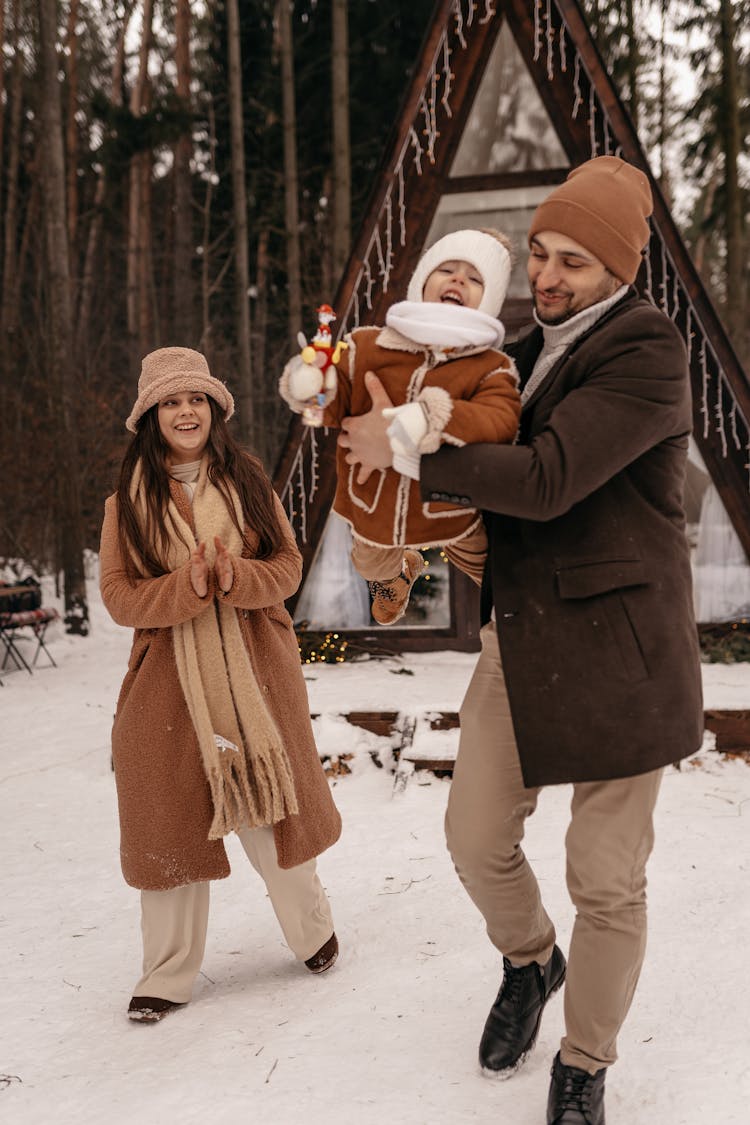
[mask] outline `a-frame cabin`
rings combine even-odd
[[[570,168],[596,155],[618,154],[650,175],[655,204],[649,250],[636,282],[638,289],[671,317],[687,342],[694,401],[694,439],[746,553],[750,554],[750,385],[682,241],[640,145],[634,127],[611,82],[577,0],[439,0],[374,187],[360,232],[334,300],[339,335],[363,324],[382,324],[388,305],[404,296],[409,278],[424,247],[443,234],[463,226],[494,225],[515,237],[520,258],[502,314],[510,338],[532,319],[524,271],[525,232],[533,210],[553,185],[563,181]],[[295,530],[308,575],[320,543],[335,489],[335,433],[310,429],[294,418],[274,481]],[[478,631],[477,594],[467,578],[452,569],[450,584],[450,624],[436,629],[374,628],[359,634],[360,643],[391,651],[432,648],[475,649]]]

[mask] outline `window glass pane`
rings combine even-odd
[[[337,629],[352,631],[391,628],[378,625],[371,617],[368,585],[353,568],[350,558],[351,534],[347,523],[332,512],[328,518],[322,539],[296,607],[295,624],[313,632]],[[395,625],[400,628],[442,629],[450,627],[449,566],[441,549],[429,549],[422,552],[426,565],[425,570],[413,587],[406,613]]]
[[[457,176],[556,167],[567,167],[569,163],[531,77],[519,52],[508,26],[504,23],[486,68],[452,167],[451,176]]]

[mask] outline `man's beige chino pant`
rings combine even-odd
[[[644,958],[646,942],[646,863],[653,846],[653,814],[663,770],[630,778],[573,785],[570,822],[565,840],[567,888],[577,912],[570,943],[564,1001],[566,1033],[561,1045],[561,1062],[592,1072],[615,1061],[617,1036],[629,1009]],[[534,812],[540,789],[524,787],[501,664],[495,625],[492,621],[482,629],[482,651],[461,708],[461,739],[446,812],[446,839],[459,878],[484,917],[491,942],[516,966],[549,960],[555,941],[555,929],[543,906],[537,880],[521,848],[526,818]],[[533,685],[534,668],[527,671]]]

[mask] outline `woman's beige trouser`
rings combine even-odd
[[[365,541],[353,532],[351,558],[353,565],[363,579],[370,581],[389,581],[399,576],[403,570],[404,546],[388,547],[376,546]],[[467,574],[476,584],[481,585],[487,552],[487,538],[484,524],[480,522],[479,527],[472,533],[450,544],[445,545],[443,549],[449,561],[455,566]]]
[[[663,772],[658,771],[620,780],[574,784],[566,846],[568,892],[577,910],[569,950],[564,1005],[566,1033],[561,1045],[562,1062],[592,1072],[615,1061],[617,1035],[629,1009],[643,961],[646,942],[646,863],[653,846],[653,813]],[[484,917],[491,942],[516,966],[549,960],[555,941],[555,929],[543,906],[537,881],[521,849],[525,819],[535,811],[539,789],[524,787],[493,621],[482,629],[482,651],[460,712],[461,737],[446,813],[446,837],[458,877]]]
[[[157,997],[181,1003],[188,1002],[204,956],[208,919],[210,882],[200,882],[165,891],[141,891],[141,914],[143,941],[143,974],[132,995]],[[268,894],[288,946],[299,960],[307,960],[329,939],[334,929],[330,905],[316,872],[315,859],[289,869],[279,868],[272,828],[241,829],[237,834],[253,866],[265,883]]]

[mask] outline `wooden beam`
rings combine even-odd
[[[441,186],[441,192],[445,195],[474,192],[487,192],[541,186],[554,186],[564,182],[570,170],[569,167],[524,170],[517,172],[492,173],[444,177]]]

